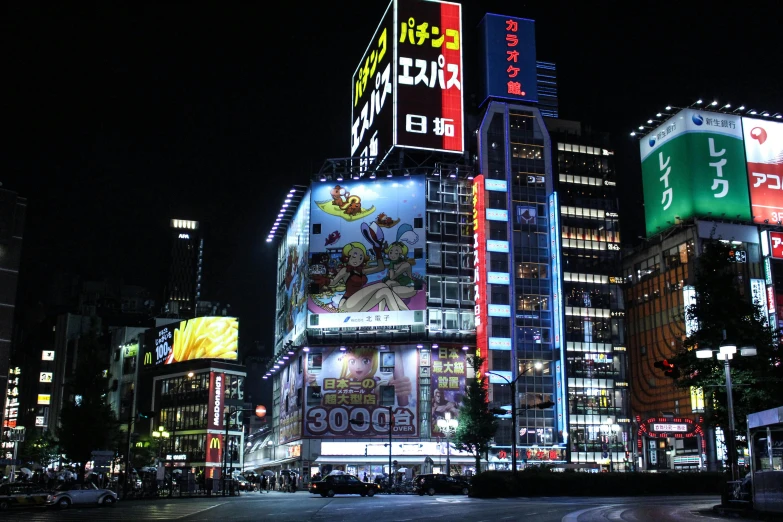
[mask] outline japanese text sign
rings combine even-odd
[[[747,161],[747,173],[753,218],[753,222],[774,224],[783,221],[783,124],[748,118],[742,118],[744,142]]]
[[[769,231],[770,249],[770,253],[772,258],[779,259],[783,259],[783,232],[775,232]]]
[[[486,204],[485,181],[483,174],[475,177],[472,187],[473,209],[474,255],[474,291],[476,336],[477,350],[482,358],[487,359],[488,341],[488,331],[487,327],[488,315],[486,294],[488,289],[486,280],[487,268],[486,213]]]
[[[418,351],[413,347],[390,347],[386,350],[379,350],[377,346],[352,346],[344,349],[330,348],[319,354],[311,351],[306,370],[306,387],[304,435],[326,438],[356,438],[389,437],[389,405],[392,411],[392,435],[402,437],[416,437],[418,433]]]
[[[640,142],[646,226],[647,234],[652,235],[691,217],[710,217],[737,220],[750,220],[750,207],[740,117],[726,114],[684,109],[647,135]]]
[[[535,22],[532,20],[492,14],[487,14],[479,25],[481,49],[482,71],[482,98],[494,97],[520,101],[538,102],[535,33]]]
[[[351,156],[360,156],[362,171],[381,163],[390,150],[395,146],[461,153],[464,149],[463,122],[461,20],[461,8],[460,4],[433,0],[392,0],[354,74],[352,83]]]
[[[467,372],[466,352],[457,347],[440,347],[432,349],[431,368],[432,407],[431,418],[432,437],[443,436],[437,424],[437,420],[445,417],[446,413],[450,413],[451,418],[457,418],[462,402],[465,391],[465,383]]]

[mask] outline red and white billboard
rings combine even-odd
[[[783,124],[743,117],[742,122],[747,164],[748,176],[752,213],[754,223],[775,223],[783,221]]]
[[[224,400],[225,380],[224,373],[210,372],[209,400],[208,415],[208,429],[215,430],[220,430],[224,429]]]
[[[769,231],[770,250],[771,258],[779,259],[783,259],[783,233],[779,232],[775,232]]]
[[[476,340],[478,353],[485,360],[485,366],[482,371],[486,371],[486,361],[488,354],[488,334],[487,325],[488,319],[487,302],[487,259],[486,236],[486,200],[484,175],[479,175],[474,178],[472,187],[473,203],[474,256],[474,289]]]

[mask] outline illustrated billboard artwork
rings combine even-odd
[[[740,116],[686,109],[680,112],[643,138],[640,143],[646,226],[647,234],[652,235],[691,217],[707,217],[737,220],[750,220],[750,205]]]
[[[538,102],[537,83],[535,33],[535,24],[533,20],[490,14],[486,14],[479,26],[483,70],[482,75],[482,95],[485,100],[489,96],[519,101]]]
[[[310,285],[307,300],[309,313],[308,328],[382,327],[423,323],[426,308],[425,249],[425,182],[423,176],[411,176],[403,179],[340,183],[314,183],[311,196],[309,277]]]
[[[284,343],[303,333],[306,326],[307,304],[306,295],[309,283],[308,272],[308,258],[310,207],[310,196],[306,193],[286,232],[284,245],[280,247],[285,249],[285,271],[283,275],[285,298],[282,305],[285,319],[283,334]]]
[[[431,407],[431,433],[433,437],[443,436],[437,424],[437,420],[445,417],[445,413],[450,413],[451,418],[457,418],[464,396],[467,371],[466,351],[451,347],[440,347],[432,350],[431,379],[432,396]]]
[[[783,124],[743,117],[742,119],[748,178],[753,219],[754,223],[765,224],[774,224],[783,221]]]
[[[307,387],[304,429],[306,435],[328,438],[379,437],[388,437],[389,409],[391,405],[393,417],[393,436],[406,437],[416,437],[418,433],[418,352],[414,347],[398,346],[380,350],[374,346],[355,346],[348,348],[328,348],[321,352],[308,352],[305,378]]]
[[[280,388],[281,393],[279,423],[280,427],[279,443],[283,444],[301,438],[302,430],[302,400],[303,368],[302,357],[295,359],[288,365],[281,369],[280,377],[281,381]]]
[[[193,319],[181,321],[160,327],[155,331],[155,337],[153,342],[146,342],[143,362],[144,366],[155,366],[197,359],[208,359],[212,358],[236,360],[238,355],[238,319],[231,317],[198,317]]]

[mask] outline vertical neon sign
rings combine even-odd
[[[481,369],[482,373],[486,370],[486,363],[488,347],[487,315],[486,278],[486,209],[484,175],[479,175],[474,178],[472,188],[473,206],[474,256],[475,323],[476,329],[477,348],[480,356],[485,359],[484,367]]]
[[[565,438],[567,430],[567,424],[565,406],[567,395],[567,383],[564,376],[565,366],[565,351],[562,345],[562,308],[560,256],[561,252],[559,216],[558,211],[559,206],[557,193],[553,192],[549,197],[550,252],[551,258],[553,307],[554,349],[560,351],[560,361],[556,362],[557,396],[556,406],[558,414],[558,430],[562,432]]]

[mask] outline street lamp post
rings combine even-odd
[[[447,474],[449,477],[451,473],[450,462],[450,439],[454,434],[458,426],[458,422],[457,419],[452,419],[450,411],[445,413],[445,418],[439,418],[437,421],[437,425],[440,431],[445,435],[447,444]]]
[[[391,485],[393,477],[392,466],[392,439],[394,423],[393,410],[393,405],[383,406],[386,409],[388,409],[389,421],[388,420],[389,438],[389,463],[388,461],[389,469],[389,485]],[[370,421],[355,419],[350,419],[349,422],[354,425],[363,425],[368,422],[371,424],[373,423]]]
[[[517,471],[516,438],[517,436],[517,426],[516,385],[518,380],[522,377],[532,368],[539,370],[544,366],[541,362],[537,362],[527,368],[522,372],[518,374],[516,378],[510,381],[503,375],[496,372],[488,371],[486,373],[498,376],[511,386],[511,412],[512,434],[512,471],[515,475]]]
[[[707,348],[695,350],[697,358],[704,359],[711,358],[713,353],[715,353],[716,359],[724,361],[725,384],[727,396],[728,424],[729,428],[726,437],[727,450],[730,469],[732,480],[738,480],[737,464],[735,426],[732,383],[731,378],[730,361],[737,352],[737,348],[736,344],[724,341],[720,346],[718,350]],[[745,346],[740,349],[740,355],[745,356],[757,356],[757,350],[755,346]]]

